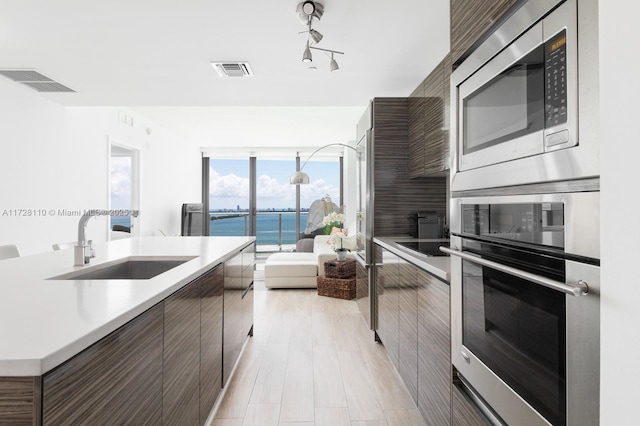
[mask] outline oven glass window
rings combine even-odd
[[[462,233],[485,237],[489,237],[527,244],[559,248],[564,248],[564,203],[515,203],[511,204],[466,204],[462,206]]]
[[[566,415],[565,381],[566,341],[566,296],[562,293],[490,268],[463,260],[463,345],[552,424],[564,426]],[[553,270],[554,280],[564,273],[563,261],[546,260],[542,258],[538,261],[527,260],[528,267],[517,268],[544,275],[540,270],[534,270],[537,263],[544,264],[544,269]],[[483,252],[491,251],[483,245]],[[499,255],[505,255],[503,247]],[[491,254],[482,257],[491,259]]]
[[[544,129],[545,120],[544,99],[545,93],[544,74],[544,45],[541,45],[463,100],[463,153],[466,154],[528,134]]]

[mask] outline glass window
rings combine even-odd
[[[209,180],[202,184],[207,185],[209,197],[210,236],[237,236],[250,235],[251,214],[255,211],[256,225],[256,242],[258,251],[277,251],[294,248],[300,236],[296,234],[296,186],[289,183],[289,178],[296,168],[295,157],[289,160],[256,158],[256,173],[255,181],[251,181],[251,163],[249,159],[221,159],[209,158]],[[310,185],[300,185],[300,233],[304,234],[306,230],[323,233],[323,229],[319,227],[324,217],[324,209],[315,226],[309,226],[309,209],[315,201],[331,199],[331,203],[325,203],[327,212],[340,209],[341,183],[339,156],[331,158],[323,158],[307,162],[302,170],[310,176]],[[255,188],[256,206],[251,205],[251,188]]]
[[[209,180],[208,185],[210,225],[210,236],[244,236],[249,235],[249,217],[250,207],[249,202],[250,184],[248,159],[209,159]]]

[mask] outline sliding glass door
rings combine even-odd
[[[309,161],[302,170],[310,175],[310,184],[297,186],[289,184],[290,175],[296,170],[296,158],[286,159],[276,159],[251,157],[245,159],[205,158],[203,162],[203,195],[208,203],[209,217],[209,236],[256,236],[257,250],[265,252],[292,250],[300,238],[308,237],[322,232],[309,223],[309,209],[318,200],[331,200],[329,205],[338,210],[341,204],[341,157],[335,156],[315,161]],[[323,219],[315,214],[315,225]]]

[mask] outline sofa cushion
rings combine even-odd
[[[317,255],[313,253],[302,253],[295,252],[291,253],[277,253],[270,255],[265,263],[265,277],[294,277],[317,276],[318,272],[317,265]]]
[[[331,235],[319,235],[314,237],[314,242],[313,253],[333,253],[333,248],[329,242]]]
[[[312,238],[305,238],[298,240],[296,244],[296,252],[300,253],[302,252],[309,253],[313,252],[314,239]]]

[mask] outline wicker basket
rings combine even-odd
[[[351,278],[355,277],[356,273],[356,263],[355,259],[348,259],[344,261],[331,260],[324,262],[324,271],[327,278],[339,278],[344,279]]]
[[[323,276],[318,276],[317,281],[318,295],[350,300],[356,298],[356,281],[355,277],[350,279],[330,278]]]

